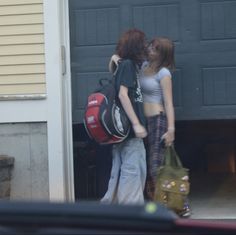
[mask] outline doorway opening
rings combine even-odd
[[[225,219],[232,218],[236,215],[234,211],[235,205],[236,191],[235,185],[236,183],[236,166],[235,162],[236,156],[236,120],[213,120],[209,121],[176,121],[176,137],[175,144],[176,150],[184,166],[190,170],[190,178],[191,188],[189,198],[193,213],[191,218],[204,219]],[[83,125],[84,124],[73,124],[74,155],[75,189],[75,196],[76,200],[99,200],[106,192],[109,179],[112,161],[111,146],[101,146],[90,140]]]
[[[175,146],[184,166],[190,169],[190,181],[191,185],[190,200],[193,211],[192,217],[199,219],[203,218],[216,219],[227,219],[235,218],[235,214],[234,210],[235,206],[236,191],[235,187],[236,181],[236,166],[235,162],[236,156],[236,120],[210,120],[208,121],[179,121],[176,125],[176,137]]]
[[[111,165],[112,163],[111,146],[101,146],[95,142],[91,140],[87,134],[83,124],[73,124],[73,140],[74,168],[75,196],[75,200],[98,200],[105,194],[110,176]]]

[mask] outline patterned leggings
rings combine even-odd
[[[162,135],[167,131],[167,121],[166,117],[162,112],[161,114],[150,117],[147,118],[147,126],[148,130],[147,143],[147,147],[148,151],[147,152],[148,156],[147,163],[147,172],[146,191],[146,195],[148,200],[153,200],[154,196],[156,182],[157,172],[157,167],[163,162],[164,150],[164,145],[162,145],[161,140]]]

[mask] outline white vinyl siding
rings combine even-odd
[[[43,6],[43,0],[0,0],[0,98],[5,99],[12,96],[17,100],[17,97],[22,98],[22,95],[27,98],[28,97],[32,98],[33,96],[43,98],[46,93],[45,68],[44,47]]]

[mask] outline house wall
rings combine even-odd
[[[8,98],[16,96],[16,99],[22,96],[30,95],[45,94],[46,92],[45,74],[44,43],[43,14],[43,0],[0,0],[0,64],[1,68],[0,73],[0,99]]]
[[[49,196],[48,170],[47,147],[47,129],[45,123],[16,123],[14,124],[0,124],[0,146],[1,154],[5,154],[9,156],[13,156],[15,158],[14,167],[12,171],[11,187],[10,200],[48,200]]]
[[[13,200],[49,200],[49,180],[48,151],[47,106],[45,64],[44,35],[43,0],[0,0],[0,108],[1,112],[0,123],[0,153],[14,157],[15,161],[12,173],[11,188],[11,193],[10,198]]]

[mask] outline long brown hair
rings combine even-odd
[[[162,37],[158,38],[156,38],[151,41],[149,45],[152,49],[154,53],[150,54],[149,52],[148,60],[149,58],[150,65],[155,72],[159,71],[162,67],[166,67],[172,70],[175,68],[174,49],[174,43],[170,39]]]
[[[134,61],[138,64],[141,64],[145,57],[147,53],[146,52],[146,46],[145,48],[146,42],[146,38],[144,32],[138,29],[134,28],[124,32],[120,38],[116,47],[116,52],[121,58],[126,59],[130,59]]]

